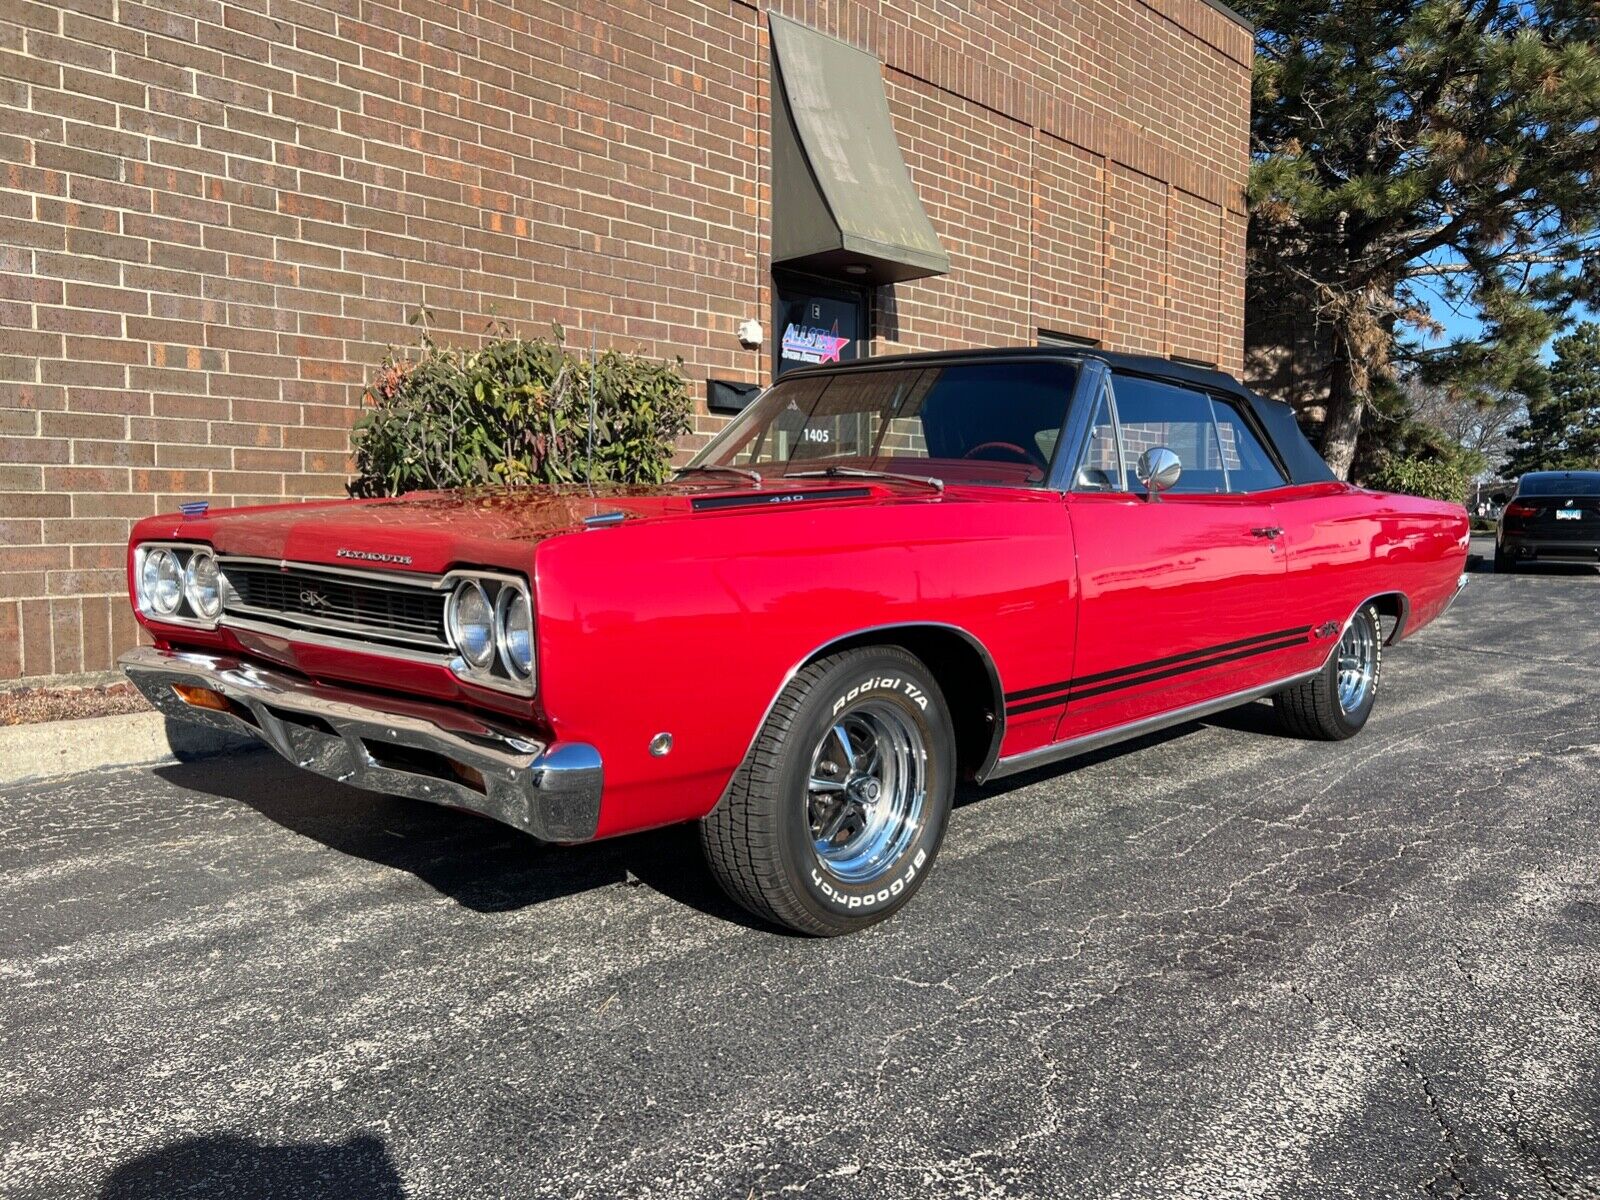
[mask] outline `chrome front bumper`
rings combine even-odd
[[[229,657],[142,647],[122,655],[120,665],[155,708],[170,717],[258,737],[292,764],[355,787],[473,810],[547,841],[575,842],[593,839],[599,820],[603,770],[598,751],[580,742],[551,746],[488,723],[472,714],[430,703],[390,700],[353,690],[323,686],[298,676]],[[227,708],[199,706],[181,697],[176,688],[202,689],[226,698]]]

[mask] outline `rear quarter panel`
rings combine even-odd
[[[1407,611],[1400,636],[1409,637],[1435,618],[1454,596],[1467,559],[1469,523],[1464,507],[1415,497],[1370,491],[1341,483],[1325,483],[1273,492],[1272,503],[1283,525],[1288,566],[1285,612],[1301,614],[1315,627],[1330,621],[1342,624],[1362,601],[1379,594],[1396,593],[1403,597]],[[1304,667],[1311,670],[1327,655],[1328,641],[1312,641]]]
[[[688,520],[627,522],[545,541],[536,553],[541,706],[559,739],[586,741],[599,747],[606,769],[600,837],[700,817],[714,807],[789,674],[820,647],[862,630],[903,623],[943,623],[965,630],[988,649],[1005,690],[1062,677],[1070,669],[1075,585],[1070,527],[1060,496],[1007,494],[1010,499],[962,499],[706,513]],[[669,756],[651,757],[648,742],[661,731],[674,736]],[[1008,728],[1006,750],[1039,733]]]

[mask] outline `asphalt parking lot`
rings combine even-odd
[[[720,897],[681,829],[573,850],[545,849],[470,816],[343,789],[259,755],[74,778],[0,793],[0,1195],[29,1196],[648,1197],[1600,1195],[1600,573],[1575,568],[1501,578],[1481,573],[1447,618],[1388,655],[1374,723],[1351,744],[1305,744],[1277,734],[1264,704],[962,797],[937,872],[906,914],[862,937],[819,943],[752,927]]]

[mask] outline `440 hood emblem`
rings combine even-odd
[[[412,556],[408,555],[366,551],[346,548],[339,548],[336,552],[336,557],[342,559],[403,565],[408,565],[412,563]]]

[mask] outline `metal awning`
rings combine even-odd
[[[887,283],[947,273],[950,263],[916,194],[893,131],[878,60],[863,51],[776,14],[769,14],[774,59],[773,160],[773,265],[866,283]]]

